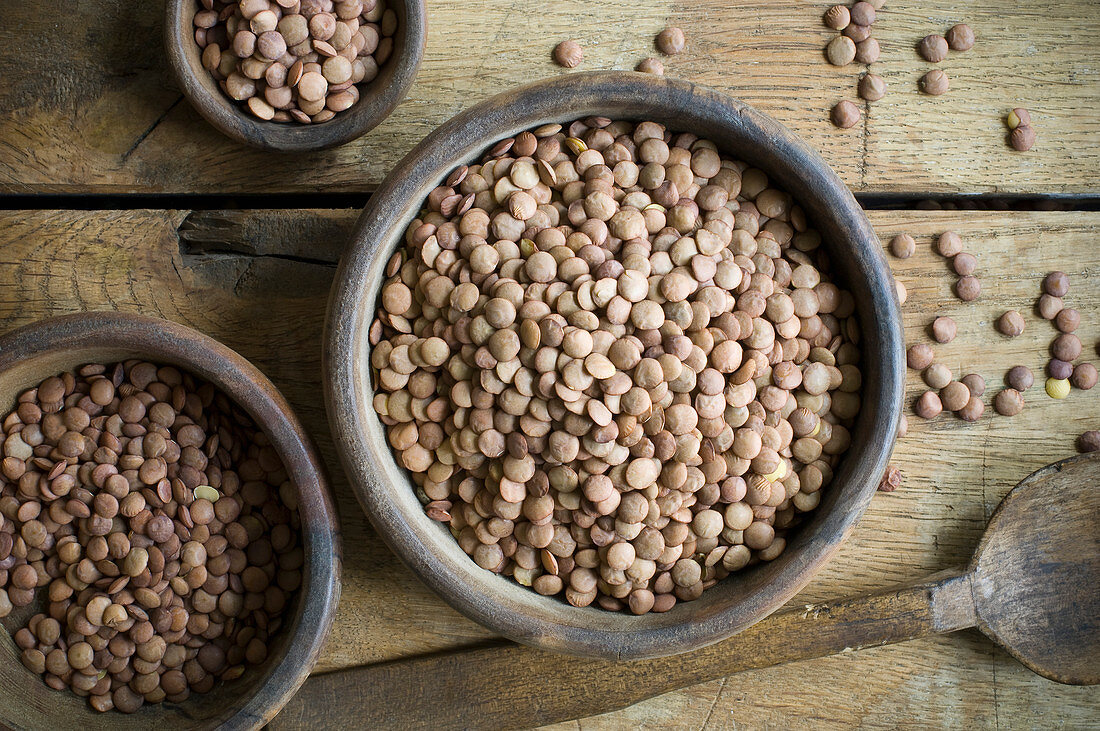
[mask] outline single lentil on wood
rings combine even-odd
[[[721,155],[713,144],[690,133],[675,134],[653,122],[627,122],[594,117],[563,125],[548,124],[497,144],[478,164],[459,167],[431,194],[389,264],[371,340],[377,387],[374,403],[398,460],[409,471],[428,515],[447,524],[461,547],[484,569],[506,575],[544,595],[561,595],[573,605],[646,613],[694,599],[730,572],[781,555],[788,531],[816,507],[851,439],[849,430],[860,407],[858,330],[852,296],[831,281],[821,238],[795,200],[771,184],[766,173]]]
[[[235,679],[266,659],[270,640],[280,630],[282,612],[301,583],[302,560],[296,492],[277,453],[248,417],[211,385],[173,367],[130,360],[110,366],[92,364],[46,379],[20,396],[16,408],[3,418],[3,457],[0,478],[0,615],[31,604],[40,588],[46,603],[13,637],[24,665],[55,689],[71,688],[98,711],[136,712],[144,703],[177,702],[212,689],[218,681]]]

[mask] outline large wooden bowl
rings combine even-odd
[[[10,636],[33,611],[29,608],[17,611],[3,621],[9,632],[0,632],[0,724],[7,728],[38,729],[80,728],[85,729],[256,729],[270,721],[303,682],[315,663],[332,622],[339,595],[341,559],[337,523],[320,456],[291,409],[272,383],[244,358],[214,340],[185,326],[149,317],[95,311],[49,319],[0,336],[0,413],[6,413],[15,403],[19,393],[51,375],[91,362],[113,362],[133,357],[175,365],[211,382],[247,411],[280,454],[290,477],[298,489],[304,558],[302,585],[288,609],[283,629],[271,643],[266,663],[249,669],[239,680],[219,684],[208,694],[194,694],[184,703],[147,705],[131,716],[116,711],[98,713],[69,691],[53,691],[20,663],[20,652]]]
[[[510,638],[550,650],[610,658],[641,658],[679,653],[723,639],[765,617],[794,596],[837,549],[859,519],[875,491],[894,444],[903,395],[903,333],[893,281],[872,228],[850,192],[812,149],[775,121],[733,98],[686,82],[627,72],[600,72],[565,76],[515,89],[470,108],[434,131],[398,165],[374,194],[363,213],[338,274],[328,313],[324,369],[329,415],[337,447],[359,501],[388,545],[434,590],[465,615]],[[368,335],[384,277],[383,268],[428,193],[458,164],[474,162],[494,141],[546,122],[562,122],[591,115],[657,121],[710,138],[727,153],[759,167],[801,204],[822,234],[838,275],[853,294],[862,330],[863,399],[849,450],[811,519],[794,533],[780,558],[722,580],[696,601],[678,604],[669,613],[634,616],[571,606],[560,599],[546,597],[476,566],[443,525],[426,518],[409,478],[392,456],[381,424],[372,407]]]
[[[415,78],[423,56],[426,34],[426,12],[424,0],[388,0],[398,19],[393,52],[373,81],[359,85],[361,96],[355,105],[326,122],[306,125],[295,122],[275,122],[261,120],[250,113],[244,105],[229,98],[201,63],[201,51],[194,37],[194,16],[200,7],[197,0],[166,0],[164,42],[170,66],[179,88],[203,117],[213,126],[228,136],[247,145],[272,151],[297,152],[319,150],[344,144],[368,132],[385,119],[406,95]]]

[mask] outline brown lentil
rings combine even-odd
[[[1040,297],[1037,304],[1037,308],[1040,315],[1047,320],[1054,320],[1064,308],[1063,300],[1059,297],[1044,293]]]
[[[845,66],[851,63],[856,57],[856,42],[846,36],[841,35],[834,38],[826,47],[826,56],[830,64],[837,66]]]
[[[852,23],[866,27],[872,26],[876,19],[876,9],[871,3],[861,0],[853,4],[850,13]]]
[[[977,299],[980,293],[981,289],[980,281],[974,275],[967,275],[959,278],[956,282],[954,289],[956,295],[960,300],[969,302]]]
[[[1013,388],[1007,388],[1000,391],[994,399],[994,407],[997,413],[1006,416],[1014,416],[1018,414],[1023,410],[1024,404],[1024,400],[1023,395],[1020,391]]]
[[[885,96],[886,90],[886,82],[881,76],[867,72],[858,82],[858,93],[861,98],[868,101],[876,101],[880,100]]]
[[[1064,298],[1069,290],[1069,282],[1068,277],[1063,271],[1054,271],[1047,274],[1042,283],[1043,292],[1053,297]]]
[[[1088,453],[1100,451],[1100,431],[1096,430],[1091,430],[1083,433],[1078,437],[1077,444],[1078,450],[1083,453]]]
[[[972,395],[967,404],[956,412],[957,416],[964,421],[973,423],[978,421],[984,412],[985,406],[981,399]]]
[[[918,50],[921,56],[927,61],[933,63],[938,63],[944,60],[948,53],[948,42],[944,37],[937,34],[933,34],[924,37],[918,45]]]
[[[929,367],[934,361],[934,352],[931,346],[925,343],[918,343],[909,347],[907,351],[907,364],[909,368],[916,370],[923,370]]]
[[[861,121],[861,113],[858,107],[852,102],[848,100],[842,100],[833,107],[831,114],[831,120],[835,126],[846,129],[853,127]]]
[[[1005,380],[1006,384],[1012,388],[1021,392],[1028,390],[1034,385],[1034,377],[1030,369],[1025,366],[1018,365],[1012,367],[1006,375]]]
[[[949,29],[945,35],[947,43],[951,50],[958,51],[966,51],[972,48],[975,42],[975,36],[971,28],[965,24],[956,24]]]
[[[573,40],[566,40],[557,44],[553,51],[553,59],[556,64],[564,68],[576,68],[583,60],[584,54],[583,49],[580,44]]]
[[[885,492],[892,492],[898,489],[902,482],[902,475],[900,469],[890,464],[879,482],[878,491]]]
[[[676,55],[680,53],[685,49],[686,43],[686,39],[683,30],[677,27],[670,27],[661,31],[657,36],[655,40],[655,47],[662,53],[666,55]]]
[[[1073,372],[1074,367],[1073,364],[1065,360],[1054,358],[1047,363],[1047,373],[1049,377],[1060,380],[1069,379]]]
[[[924,419],[931,419],[938,415],[942,412],[943,408],[940,398],[935,391],[926,391],[916,401],[914,407],[914,411],[916,415]]]
[[[847,27],[851,21],[850,11],[846,6],[840,5],[834,5],[827,9],[823,19],[826,26],[832,29],[840,31]]]
[[[195,15],[196,37],[204,66],[228,97],[243,103],[250,113],[262,120],[279,122],[322,123],[354,105],[360,99],[359,85],[372,82],[392,53],[398,17],[384,0],[341,0],[334,5],[330,0],[293,3],[244,0],[237,2],[218,2],[219,12],[210,9],[209,0],[204,0],[200,11]]]
[[[957,325],[952,318],[945,316],[940,316],[935,319],[931,326],[932,335],[936,342],[943,344],[951,342],[956,337],[957,331]]]
[[[889,244],[890,251],[896,257],[900,259],[906,259],[912,256],[915,251],[915,240],[911,235],[903,233],[893,237]]]
[[[968,387],[972,395],[980,397],[984,394],[985,388],[985,382],[983,377],[978,374],[968,374],[959,380]]]
[[[662,76],[666,72],[663,64],[658,58],[649,57],[641,61],[636,65],[635,70],[639,72]]]
[[[855,60],[860,63],[867,64],[873,64],[879,59],[880,53],[880,47],[878,42],[875,38],[871,37],[857,43],[856,48]]]
[[[814,508],[851,440],[850,430],[861,406],[853,298],[832,283],[818,238],[795,200],[771,184],[766,173],[725,157],[706,139],[670,132],[657,123],[590,118],[542,128],[498,143],[479,162],[462,168],[462,181],[433,190],[389,267],[371,337],[370,359],[376,378],[375,409],[429,516],[444,523],[478,566],[574,604],[643,613],[666,611],[752,562],[774,560],[802,514]],[[463,213],[436,204],[449,195],[475,195]],[[516,217],[513,195],[518,187],[538,204]],[[551,174],[531,161],[545,145]],[[429,340],[440,340],[438,358],[425,356]]]
[[[997,323],[997,329],[1003,334],[1010,337],[1016,337],[1022,334],[1025,328],[1025,322],[1023,316],[1017,310],[1009,310],[1002,314]]]
[[[940,390],[939,396],[943,409],[951,411],[958,411],[965,407],[970,400],[971,396],[970,392],[966,385],[958,381],[952,381]]]
[[[1011,130],[1009,134],[1009,143],[1016,151],[1028,151],[1033,147],[1037,139],[1037,135],[1033,127],[1027,125],[1025,126],[1019,126]]]
[[[7,551],[0,594],[0,615],[33,602],[38,585],[48,586],[45,609],[14,634],[25,665],[56,689],[70,687],[98,711],[136,712],[143,704],[184,700],[191,692],[208,692],[220,678],[234,678],[265,659],[267,653],[237,654],[249,640],[266,644],[280,628],[287,595],[299,585],[302,554],[294,488],[265,435],[256,428],[246,414],[211,385],[173,367],[128,360],[112,366],[91,365],[45,380],[20,396],[18,407],[4,418],[0,501],[10,500],[17,515],[0,523],[0,548],[20,542],[33,550]],[[255,573],[278,577],[278,584],[256,594],[242,578]],[[205,659],[201,673],[171,675],[177,667]],[[26,479],[52,487],[25,493]],[[33,449],[21,439],[30,429],[37,434]],[[55,465],[49,454],[66,455]]]
[[[1060,332],[1067,333],[1075,332],[1079,326],[1081,317],[1079,312],[1075,309],[1071,308],[1063,308],[1055,315],[1054,319],[1055,325]]]
[[[1096,367],[1090,363],[1079,363],[1074,367],[1070,380],[1073,386],[1081,390],[1089,390],[1097,385],[1098,377],[1098,372]]]
[[[948,231],[941,234],[937,239],[935,245],[935,249],[937,253],[946,258],[954,257],[963,252],[963,243],[961,237],[957,232],[952,231]]]
[[[949,88],[949,79],[946,73],[940,69],[933,69],[922,76],[919,82],[920,91],[930,95],[941,95],[947,92]]]
[[[953,269],[957,275],[962,276],[973,275],[976,270],[977,260],[975,256],[967,252],[961,252],[953,257],[951,261]]]

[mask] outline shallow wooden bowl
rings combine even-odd
[[[398,28],[394,37],[394,50],[373,81],[360,85],[361,99],[352,107],[324,123],[304,125],[296,122],[274,122],[261,120],[250,113],[244,105],[229,98],[202,64],[200,50],[194,36],[194,16],[200,7],[197,0],[167,0],[164,41],[169,63],[179,88],[203,117],[213,126],[228,136],[247,145],[272,151],[305,152],[338,146],[365,134],[385,119],[406,95],[414,80],[423,56],[426,34],[426,12],[424,0],[387,0],[398,17]]]
[[[47,377],[89,362],[112,362],[134,357],[174,365],[210,381],[245,409],[271,440],[300,494],[299,507],[305,554],[302,585],[288,611],[284,627],[269,648],[269,658],[262,666],[250,668],[239,680],[217,685],[209,694],[196,694],[183,703],[147,705],[131,716],[118,712],[98,713],[69,691],[53,691],[20,663],[20,652],[10,636],[33,611],[19,609],[3,621],[9,632],[0,632],[0,725],[10,728],[41,729],[75,728],[96,729],[202,728],[259,729],[276,714],[305,680],[315,662],[332,622],[339,594],[341,561],[337,523],[320,456],[284,398],[260,371],[224,345],[185,326],[149,317],[97,311],[54,318],[0,336],[0,413],[6,413],[14,404],[19,393]]]
[[[325,360],[326,397],[336,445],[360,502],[389,546],[434,590],[465,615],[512,639],[555,651],[610,658],[641,658],[679,653],[723,639],[765,617],[793,597],[838,548],[868,505],[893,449],[902,401],[904,367],[902,326],[893,281],[874,232],[848,189],[814,151],[780,124],[735,99],[686,82],[627,72],[599,72],[564,76],[516,89],[474,106],[434,131],[397,166],[374,194],[363,213],[338,274],[328,313]],[[445,526],[428,519],[414,493],[413,484],[391,454],[382,425],[372,407],[368,335],[384,277],[384,267],[428,193],[457,165],[475,161],[497,140],[547,122],[563,122],[591,115],[663,121],[675,130],[690,131],[709,138],[727,153],[765,170],[776,184],[793,195],[822,233],[838,276],[853,294],[862,328],[863,401],[850,449],[816,511],[791,537],[781,557],[726,578],[696,601],[677,604],[669,613],[636,616],[570,606],[559,598],[549,598],[478,567],[459,547]]]

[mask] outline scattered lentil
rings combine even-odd
[[[919,82],[920,91],[930,95],[941,95],[948,92],[950,83],[947,75],[942,69],[933,69],[922,76]]]
[[[846,129],[853,127],[861,121],[861,113],[858,107],[852,102],[848,100],[842,100],[835,105],[832,110],[831,117],[833,124],[838,127]]]
[[[860,80],[858,84],[858,93],[861,98],[870,101],[876,101],[880,100],[885,96],[886,90],[886,82],[881,76],[867,72]]]
[[[936,342],[943,344],[951,342],[957,336],[957,326],[955,322],[952,318],[945,316],[940,316],[935,319],[931,326],[932,335]]]
[[[977,299],[980,293],[981,289],[980,281],[973,275],[968,275],[959,278],[956,282],[954,289],[956,295],[960,300],[969,302]]]
[[[824,15],[824,24],[830,28],[839,31],[847,27],[851,21],[850,11],[846,6],[840,5],[834,5],[827,9]]]
[[[1019,126],[1009,132],[1009,143],[1016,151],[1028,151],[1034,146],[1037,136],[1033,127],[1029,126]]]
[[[911,235],[903,233],[896,236],[891,239],[889,246],[891,253],[896,257],[900,259],[906,259],[912,256],[915,251],[915,240]]]
[[[1055,315],[1054,320],[1056,327],[1060,332],[1067,333],[1075,332],[1079,326],[1081,317],[1079,312],[1075,309],[1071,308],[1063,308]]]
[[[946,366],[940,363],[934,363],[924,370],[923,375],[925,382],[930,388],[938,390],[943,388],[949,384],[952,380],[952,375],[950,369]]]
[[[967,404],[961,409],[956,412],[957,416],[964,421],[972,423],[979,421],[985,410],[985,406],[981,399],[972,395]]]
[[[834,38],[828,44],[826,48],[826,56],[830,64],[837,66],[846,66],[856,59],[856,42],[847,36],[841,35]]]
[[[1069,290],[1069,282],[1068,277],[1063,271],[1054,271],[1047,274],[1042,283],[1043,292],[1051,296],[1063,299]]]
[[[584,55],[583,49],[578,42],[571,40],[566,40],[558,43],[553,50],[553,59],[556,64],[564,68],[575,68],[583,61]]]
[[[953,257],[951,260],[952,267],[957,275],[962,276],[973,275],[976,270],[977,260],[975,256],[967,252],[961,252]]]
[[[665,71],[663,63],[657,58],[650,57],[640,61],[637,65],[635,70],[643,73],[647,73],[660,76],[664,75]]]
[[[1023,395],[1020,391],[1013,388],[1007,388],[1000,391],[994,398],[994,407],[997,413],[1006,416],[1014,416],[1018,414],[1023,410],[1024,404],[1024,400]]]
[[[1052,358],[1047,365],[1047,374],[1052,378],[1061,380],[1070,378],[1073,371],[1073,364],[1067,361],[1056,358]]]
[[[934,352],[931,346],[925,343],[917,343],[907,348],[907,364],[909,368],[922,371],[930,366],[934,360]]]
[[[957,232],[952,231],[948,231],[941,234],[937,239],[934,247],[937,253],[946,258],[954,257],[963,252],[963,243],[961,237]]]
[[[972,29],[967,24],[956,24],[949,29],[945,35],[945,38],[950,49],[956,51],[966,51],[971,49],[975,42],[975,36]]]
[[[1045,390],[1050,397],[1056,399],[1065,399],[1069,394],[1071,389],[1069,379],[1064,379],[1048,378],[1045,385]]]
[[[948,42],[944,37],[937,34],[932,34],[924,37],[918,45],[918,50],[921,56],[927,61],[933,63],[939,63],[945,59],[948,53]]]
[[[1012,388],[1022,392],[1031,388],[1034,383],[1034,377],[1030,369],[1022,365],[1012,366],[1006,375],[1005,382]]]
[[[1092,363],[1078,363],[1074,368],[1070,379],[1073,386],[1081,390],[1089,390],[1096,386],[1098,379],[1098,372],[1096,367]]]
[[[914,408],[916,415],[924,419],[931,419],[938,415],[942,412],[943,408],[940,398],[935,391],[927,391],[919,397],[915,403]]]
[[[900,470],[893,465],[889,465],[879,483],[878,490],[882,492],[892,492],[899,488],[902,482],[902,475]]]
[[[878,61],[880,54],[880,47],[878,42],[875,38],[871,37],[861,41],[856,44],[856,49],[855,60],[860,63],[865,64],[872,64]]]
[[[1100,431],[1096,430],[1091,430],[1083,433],[1078,437],[1077,444],[1078,450],[1083,453],[1088,453],[1100,451]]]
[[[657,36],[655,40],[656,48],[662,53],[666,55],[676,55],[682,52],[686,46],[686,38],[683,30],[677,27],[670,27],[661,31]]]
[[[870,3],[863,0],[854,3],[850,11],[851,21],[854,24],[866,27],[872,26],[876,19],[876,11],[874,6]]]
[[[972,395],[980,397],[984,394],[986,385],[983,377],[978,374],[968,374],[959,380],[968,387]]]
[[[1040,315],[1047,320],[1054,320],[1064,308],[1063,300],[1059,297],[1044,293],[1040,296],[1037,306]]]
[[[1010,337],[1016,337],[1022,334],[1025,328],[1025,322],[1023,316],[1017,310],[1009,310],[1002,314],[997,323],[997,329],[1003,334]]]

